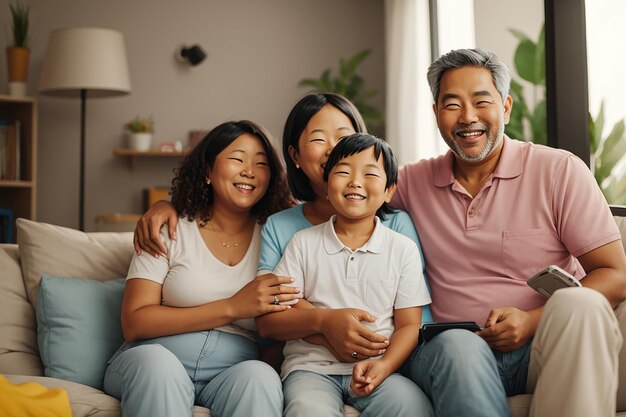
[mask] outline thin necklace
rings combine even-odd
[[[229,248],[236,248],[246,239],[243,239],[238,242],[232,243],[228,243],[224,241],[217,241],[219,242],[223,248],[231,249]],[[208,223],[201,227],[203,229],[209,230],[211,229],[207,228],[208,224]],[[213,229],[214,232],[217,232],[217,230]]]
[[[221,242],[222,247],[229,248],[236,248],[242,243],[241,241],[237,243],[230,243],[230,244],[225,242]]]

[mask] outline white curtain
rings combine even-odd
[[[442,149],[432,109],[432,98],[426,79],[426,73],[431,60],[428,0],[385,0],[386,46],[386,138],[394,150],[400,164],[406,163],[440,154]]]

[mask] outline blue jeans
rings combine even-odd
[[[258,349],[255,343],[241,336],[213,330],[155,338],[124,344],[111,359],[104,378],[104,391],[121,400],[123,415],[132,417],[191,416],[194,403],[209,408],[215,417],[282,416],[283,398],[280,378],[270,366],[258,360]]]
[[[430,402],[424,393],[412,382],[399,374],[395,373],[386,378],[372,393],[363,397],[356,396],[349,388],[351,375],[327,375],[309,371],[297,370],[290,373],[283,382],[285,402],[284,417],[343,417],[344,403],[354,407],[365,417],[386,417],[390,416],[399,417],[433,417],[434,415]]]
[[[401,369],[402,373],[413,381],[430,397],[435,414],[439,417],[507,417],[511,415],[506,399],[507,396],[525,393],[531,347],[531,341],[522,347],[512,352],[500,352],[491,349],[483,339],[469,331],[456,329],[446,331],[427,342],[419,345]]]

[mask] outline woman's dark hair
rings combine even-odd
[[[387,177],[385,189],[389,189],[392,185],[397,184],[398,166],[396,158],[390,146],[382,139],[366,133],[354,133],[342,139],[332,150],[326,163],[323,176],[325,182],[328,181],[329,174],[333,167],[343,159],[347,157],[364,151],[373,147],[376,160],[382,155],[384,169]],[[391,214],[394,210],[385,202],[377,211],[376,215],[384,220],[387,214]]]
[[[286,164],[289,187],[294,197],[299,200],[304,201],[313,201],[315,197],[310,181],[304,172],[296,167],[289,154],[289,147],[293,146],[298,152],[299,148],[299,140],[302,133],[313,116],[319,112],[325,105],[330,104],[346,115],[349,119],[355,132],[368,132],[362,117],[357,109],[349,100],[342,96],[334,93],[310,93],[305,96],[296,103],[288,116],[283,132],[283,138],[282,142],[283,156]]]
[[[247,133],[256,137],[261,141],[267,157],[270,170],[270,178],[268,187],[264,195],[251,209],[251,213],[256,216],[260,224],[264,223],[268,216],[276,212],[292,206],[293,200],[288,190],[285,171],[277,153],[271,143],[270,134],[261,126],[251,121],[243,120],[223,123],[212,129],[181,163],[172,182],[172,204],[180,216],[192,221],[197,218],[202,223],[206,223],[211,217],[214,198],[212,186],[206,183],[207,169],[213,168],[217,155],[243,134]]]

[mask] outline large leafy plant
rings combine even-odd
[[[616,167],[619,163],[626,152],[626,146],[625,127],[623,119],[617,122],[612,128],[608,135],[604,137],[602,135],[604,128],[604,102],[602,102],[598,115],[595,119],[589,115],[589,131],[591,158],[591,167],[594,173],[596,180],[601,187],[606,198],[609,202],[619,204],[626,204],[626,175],[617,172]]]
[[[509,137],[545,145],[547,144],[547,109],[545,97],[545,34],[543,24],[538,38],[535,42],[522,32],[513,29],[509,30],[519,41],[514,57],[515,70],[520,78],[529,82],[533,89],[533,101],[527,101],[521,84],[512,78],[510,93],[514,101],[509,124],[504,131]],[[617,121],[606,137],[602,136],[604,128],[604,103],[602,103],[599,113],[595,119],[589,113],[589,131],[591,160],[590,165],[592,171],[607,200],[614,204],[626,204],[626,176],[622,170],[615,169],[626,152],[626,142],[624,120]]]
[[[543,25],[536,43],[522,32],[515,30],[510,30],[519,40],[514,57],[515,68],[519,76],[533,85],[533,102],[527,102],[522,85],[514,79],[511,80],[511,88],[510,93],[514,102],[509,123],[504,132],[509,136],[516,139],[530,140],[535,143],[547,145],[547,109],[545,97],[545,53],[544,44],[545,35]]]
[[[371,98],[375,96],[378,92],[366,89],[363,78],[356,72],[359,66],[371,53],[371,49],[366,49],[347,59],[340,59],[339,64],[339,72],[337,76],[333,76],[330,68],[324,70],[318,78],[305,78],[299,81],[298,87],[310,87],[317,92],[333,92],[342,95],[351,101],[357,108],[361,114],[367,126],[370,127],[377,125],[382,122],[382,114],[374,107],[370,103]]]

